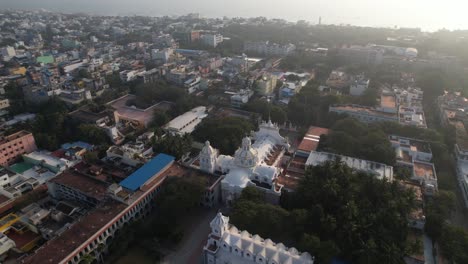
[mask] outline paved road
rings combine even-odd
[[[209,224],[216,214],[217,210],[209,210],[203,211],[198,215],[195,216],[190,219],[191,223],[187,229],[186,234],[181,243],[179,247],[173,252],[166,257],[161,263],[166,264],[177,264],[181,263],[192,264],[201,264],[201,255],[203,247],[206,243],[207,237],[211,230]]]

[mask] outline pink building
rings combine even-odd
[[[25,131],[21,131],[2,138],[0,138],[0,165],[3,166],[9,165],[15,161],[18,157],[26,153],[30,153],[38,149],[37,148],[34,137],[33,137],[32,133]]]

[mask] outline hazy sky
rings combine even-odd
[[[314,22],[321,16],[324,24],[338,24],[342,23],[369,26],[395,26],[420,27],[426,30],[435,30],[443,28],[452,29],[468,29],[468,0],[350,0],[0,0],[0,8],[14,8],[29,9],[44,8],[55,11],[76,12],[90,12],[98,14],[140,14],[157,16],[166,15],[177,15],[195,12],[207,17],[238,16],[244,17],[263,16],[270,18],[282,18],[293,21],[302,19]]]

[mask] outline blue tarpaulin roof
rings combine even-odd
[[[121,186],[132,191],[136,191],[152,177],[157,174],[168,165],[176,159],[174,157],[166,154],[159,154],[144,165],[121,182],[120,181],[120,186]]]

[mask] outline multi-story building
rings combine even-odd
[[[26,131],[22,131],[15,133],[0,139],[0,166],[6,166],[11,164],[21,156],[21,155],[35,151],[37,148],[34,138],[32,134]]]
[[[216,47],[221,43],[223,42],[223,36],[219,34],[203,34],[205,35],[201,35],[200,40],[205,44],[212,47]]]
[[[168,62],[171,56],[172,54],[173,56],[174,50],[171,48],[167,48],[163,49],[155,49],[151,50],[151,58],[154,60],[159,60],[163,62],[164,63]]]
[[[439,114],[442,125],[454,130],[455,132],[455,138],[456,142],[454,148],[455,154],[457,158],[457,176],[460,188],[465,202],[465,206],[468,208],[468,133],[465,126],[465,122],[468,120],[466,112],[468,109],[468,99],[464,97],[459,93],[453,93],[445,92],[445,94],[439,97],[438,100]]]
[[[126,70],[119,73],[120,78],[122,81],[123,82],[129,82],[136,79],[141,72],[142,74],[142,71],[134,70]]]
[[[365,123],[384,122],[399,122],[398,114],[394,113],[390,113],[376,110],[376,108],[357,105],[333,105],[329,107],[329,112],[334,112],[340,114],[346,114],[361,121]]]
[[[123,163],[123,164],[135,167],[143,164],[147,162],[151,157],[153,153],[152,146],[146,146],[142,143],[128,143],[121,146],[111,146],[106,152],[108,160],[112,160],[115,163]]]
[[[83,175],[75,171],[66,174],[61,178],[54,179],[58,184],[51,182],[51,194],[68,199],[92,204],[102,199],[90,212],[72,224],[56,237],[50,240],[30,255],[20,259],[20,263],[59,263],[76,264],[85,259],[91,258],[99,262],[103,260],[103,253],[107,251],[109,245],[118,230],[128,223],[140,219],[144,216],[149,214],[153,206],[153,200],[167,177],[181,174],[181,167],[175,165],[173,157],[164,154],[160,154],[118,184],[113,184],[109,186],[96,178]]]
[[[296,46],[290,43],[290,44],[281,45],[276,43],[272,43],[268,41],[261,41],[259,42],[245,42],[244,45],[244,50],[247,51],[253,52],[258,54],[270,56],[285,56],[290,54],[295,51],[296,47]]]
[[[4,262],[3,261],[5,260],[10,249],[15,248],[16,246],[15,242],[2,233],[0,233],[0,261]]]
[[[272,94],[277,84],[277,79],[275,75],[269,74],[263,74],[260,78],[256,80],[255,85],[255,89],[258,94],[264,96],[262,95],[267,95]]]
[[[8,46],[1,49],[0,48],[0,53],[5,60],[8,60],[15,56],[16,56],[16,52],[14,47]]]
[[[152,38],[154,44],[159,48],[177,48],[177,42],[173,39],[171,35],[167,34],[163,34],[159,35],[154,35]]]
[[[437,190],[437,178],[434,166],[431,162],[432,158],[432,152],[429,143],[420,140],[397,136],[395,135],[390,135],[389,139],[396,153],[397,164],[401,166],[407,166],[412,170],[411,180],[418,182],[423,188],[425,195],[433,195]]]
[[[384,50],[372,47],[365,46],[353,46],[349,47],[343,47],[338,50],[338,55],[345,59],[348,63],[367,65],[378,65],[383,62]]]
[[[333,70],[330,74],[326,82],[326,86],[336,89],[341,90],[348,87],[352,83],[352,79],[350,75],[349,75],[345,72],[341,70]]]
[[[163,127],[170,133],[175,134],[180,134],[180,135],[188,133],[192,133],[195,128],[207,115],[207,110],[205,106],[201,106],[193,109],[177,117],[172,120],[167,124]]]
[[[332,153],[324,152],[311,151],[311,152],[306,162],[306,166],[317,166],[329,161],[339,160],[344,163],[349,167],[357,170],[366,172],[374,175],[380,179],[385,179],[389,181],[393,181],[393,167],[385,164],[356,158],[352,157],[345,156]]]
[[[251,97],[253,96],[254,92],[251,90],[245,90],[243,89],[238,92],[234,94],[230,97],[231,105],[233,107],[237,108],[241,108],[244,104],[248,103]]]
[[[350,86],[350,95],[356,96],[360,96],[369,88],[370,80],[361,75],[354,79]]]
[[[219,212],[214,219],[210,222],[211,232],[208,237],[208,241],[203,250],[203,264],[210,264],[240,263],[275,264],[285,263],[294,264],[314,264],[314,258],[308,252],[300,253],[296,248],[287,248],[281,243],[275,243],[269,239],[264,239],[257,235],[253,235],[246,231],[241,231],[229,223],[229,217],[224,216]]]
[[[410,165],[413,161],[418,160],[428,162],[432,161],[432,154],[429,143],[420,140],[403,137],[398,136],[394,135],[390,135],[389,138],[392,145],[395,148],[397,160],[397,163],[401,163],[403,164]]]

